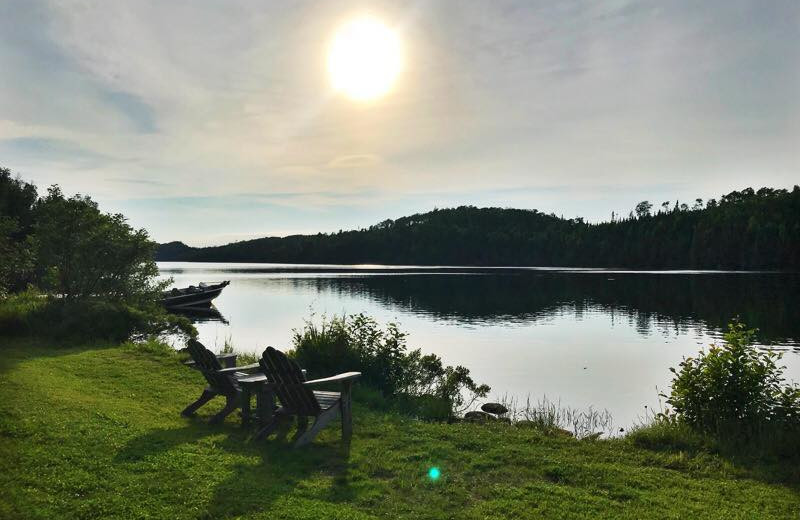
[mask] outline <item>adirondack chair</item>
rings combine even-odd
[[[259,370],[259,363],[239,367],[233,366],[235,362],[235,355],[215,355],[198,341],[190,339],[188,343],[188,351],[192,359],[187,365],[198,370],[202,373],[208,384],[198,399],[183,410],[181,415],[192,416],[201,407],[217,396],[225,396],[226,406],[211,418],[210,423],[218,423],[222,421],[232,412],[243,405],[241,388],[237,380],[252,376],[251,372]],[[221,360],[225,362],[226,367],[222,367]]]
[[[361,372],[349,372],[322,379],[307,381],[303,370],[283,353],[271,347],[267,347],[259,361],[261,369],[270,382],[270,386],[281,406],[276,410],[273,419],[256,434],[256,439],[261,439],[273,432],[281,421],[291,416],[298,416],[298,431],[294,438],[296,447],[302,446],[312,441],[316,436],[338,413],[341,417],[342,436],[345,443],[349,443],[352,435],[352,399],[351,390],[353,381],[361,376]],[[341,383],[341,392],[319,391],[312,390],[314,386],[323,385],[333,383]],[[308,429],[308,417],[314,417],[314,424]]]

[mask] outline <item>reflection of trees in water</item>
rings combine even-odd
[[[442,319],[471,323],[526,322],[568,311],[580,318],[584,313],[604,311],[614,319],[626,318],[641,334],[688,332],[708,328],[720,330],[737,314],[748,326],[760,328],[760,341],[770,343],[796,343],[800,338],[800,309],[797,304],[800,287],[800,274],[736,274],[670,275],[603,273],[528,273],[510,272],[506,274],[456,275],[450,274],[380,275],[358,277],[294,278],[271,281],[343,296],[357,296]]]

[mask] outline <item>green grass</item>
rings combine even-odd
[[[223,425],[211,426],[205,421],[222,403],[209,404],[194,420],[181,417],[179,411],[198,396],[203,384],[199,374],[186,368],[157,346],[62,346],[31,339],[0,340],[0,518],[460,518],[799,518],[800,492],[795,480],[779,480],[764,468],[738,464],[701,450],[658,447],[656,436],[594,441],[545,436],[533,429],[496,424],[485,425],[425,423],[355,405],[353,443],[348,451],[341,446],[339,428],[329,426],[311,447],[296,450],[275,439],[255,443],[232,415]],[[441,478],[433,483],[426,475],[432,465],[441,469]]]

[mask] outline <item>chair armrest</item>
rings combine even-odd
[[[361,376],[361,372],[347,372],[326,378],[318,379],[304,382],[304,384],[310,386],[320,384],[330,383],[337,382],[346,382],[355,380]]]
[[[217,359],[223,362],[226,366],[226,368],[232,368],[233,365],[235,365],[237,354],[235,353],[226,353],[222,354],[216,354]],[[190,359],[191,360],[184,361],[183,364],[189,367],[195,367],[196,363],[195,361]]]
[[[241,384],[256,383],[269,383],[266,375],[262,373],[257,374],[252,374],[245,376],[237,378],[237,382]]]
[[[223,374],[240,371],[248,371],[258,369],[260,365],[257,363],[248,365],[235,367],[224,368],[216,371],[219,374]]]
[[[221,354],[216,354],[217,359],[227,368],[231,368],[235,366],[236,362],[237,354],[235,353],[223,353]]]

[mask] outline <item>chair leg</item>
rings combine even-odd
[[[315,420],[311,428],[304,432],[295,442],[294,447],[300,447],[311,442],[317,435],[335,416],[338,411],[339,405],[336,405],[315,418]]]
[[[277,427],[279,423],[279,416],[274,416],[255,434],[254,439],[257,440],[261,440],[267,437],[274,432]]]
[[[189,417],[194,415],[197,410],[208,402],[216,396],[215,393],[207,389],[205,389],[199,398],[184,409],[181,413],[184,416]]]
[[[321,420],[321,416],[317,416],[311,428],[302,434],[294,443],[294,447],[300,447],[307,444],[311,442],[322,429],[324,425]]]
[[[240,399],[241,399],[241,427],[247,427],[250,423],[253,417],[253,414],[251,408],[251,393],[249,387],[244,387],[246,388],[242,388]],[[257,392],[256,396],[257,406],[257,411],[259,408],[259,395]]]
[[[279,411],[272,415],[264,424],[262,428],[258,430],[254,437],[255,440],[260,440],[265,438],[275,432],[277,428],[285,423],[290,417]]]
[[[286,414],[288,415],[281,415],[278,420],[276,431],[276,440],[282,441],[286,439],[289,430],[291,426],[294,419],[294,416]]]
[[[349,444],[352,436],[352,403],[351,384],[345,384],[342,389],[340,409],[341,413],[342,440],[345,444]]]
[[[309,424],[308,417],[304,416],[299,416],[297,419],[297,430],[295,434],[292,439],[292,442],[296,442],[307,430]]]
[[[225,407],[211,418],[210,424],[216,424],[222,422],[227,416],[238,408],[238,402],[236,397],[226,397],[226,403]]]

